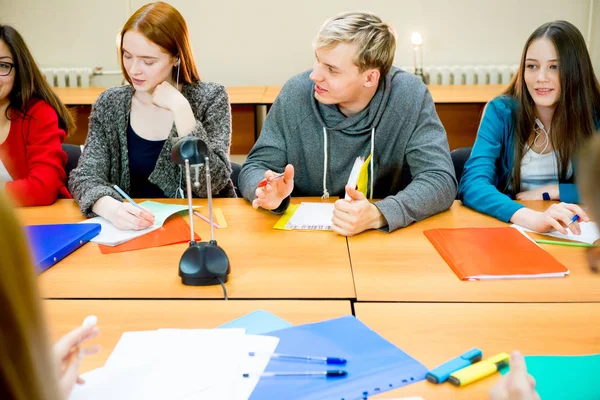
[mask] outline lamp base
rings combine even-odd
[[[218,281],[227,282],[230,267],[229,260],[224,250],[217,245],[216,241],[208,242],[191,242],[188,248],[182,256],[179,265],[179,275],[184,285],[197,286],[217,285],[221,283]]]

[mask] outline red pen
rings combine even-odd
[[[258,188],[263,187],[267,185],[267,183],[271,182],[272,181],[280,178],[284,176],[284,174],[282,173],[280,174],[279,174],[269,180],[266,179],[266,178],[259,182],[257,186]]]

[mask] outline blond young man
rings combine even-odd
[[[416,77],[392,66],[396,45],[396,37],[392,28],[374,14],[351,11],[334,17],[324,23],[314,43],[316,61],[312,69],[291,78],[284,86],[268,115],[259,138],[244,164],[239,177],[239,186],[243,195],[256,208],[260,207],[278,213],[285,211],[290,203],[290,196],[343,196],[346,191],[352,199],[336,201],[332,229],[342,235],[350,236],[369,229],[380,229],[390,232],[449,208],[455,198],[457,186],[445,131],[438,117],[430,94],[425,85]],[[371,157],[366,173],[366,194],[345,186],[357,156]],[[267,186],[257,188],[257,184],[266,177]],[[273,179],[276,174],[284,172],[283,179]],[[383,199],[373,203],[367,199]]]

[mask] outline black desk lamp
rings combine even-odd
[[[229,260],[224,250],[218,246],[214,236],[211,184],[208,150],[207,146],[200,138],[188,137],[179,141],[172,149],[171,158],[174,163],[182,165],[185,171],[191,235],[190,245],[185,251],[181,258],[179,265],[179,275],[184,285],[199,286],[221,284],[225,290],[223,283],[227,281],[230,270]],[[211,235],[211,240],[207,242],[196,242],[194,238],[194,223],[192,203],[192,192],[190,167],[194,167],[195,171],[194,187],[199,187],[199,167],[204,164],[206,174],[207,196],[208,201]]]

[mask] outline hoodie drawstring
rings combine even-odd
[[[327,180],[328,153],[328,135],[327,131],[325,127],[323,127],[324,147],[324,159],[323,182],[323,192],[322,199],[329,199],[329,194],[326,186]],[[371,131],[371,149],[370,172],[370,176],[369,199],[372,200],[373,198],[374,172],[374,150],[375,130],[374,126]]]
[[[375,133],[375,129],[373,126],[371,133],[371,150],[370,171],[370,180],[369,199],[372,200],[373,198],[373,193],[374,173],[374,163],[375,159],[374,154],[374,147]]]
[[[322,199],[327,199],[329,198],[329,194],[326,187],[327,179],[328,154],[328,146],[327,141],[328,143],[328,138],[327,131],[325,127],[323,127],[324,141],[324,161],[323,182],[323,192]]]

